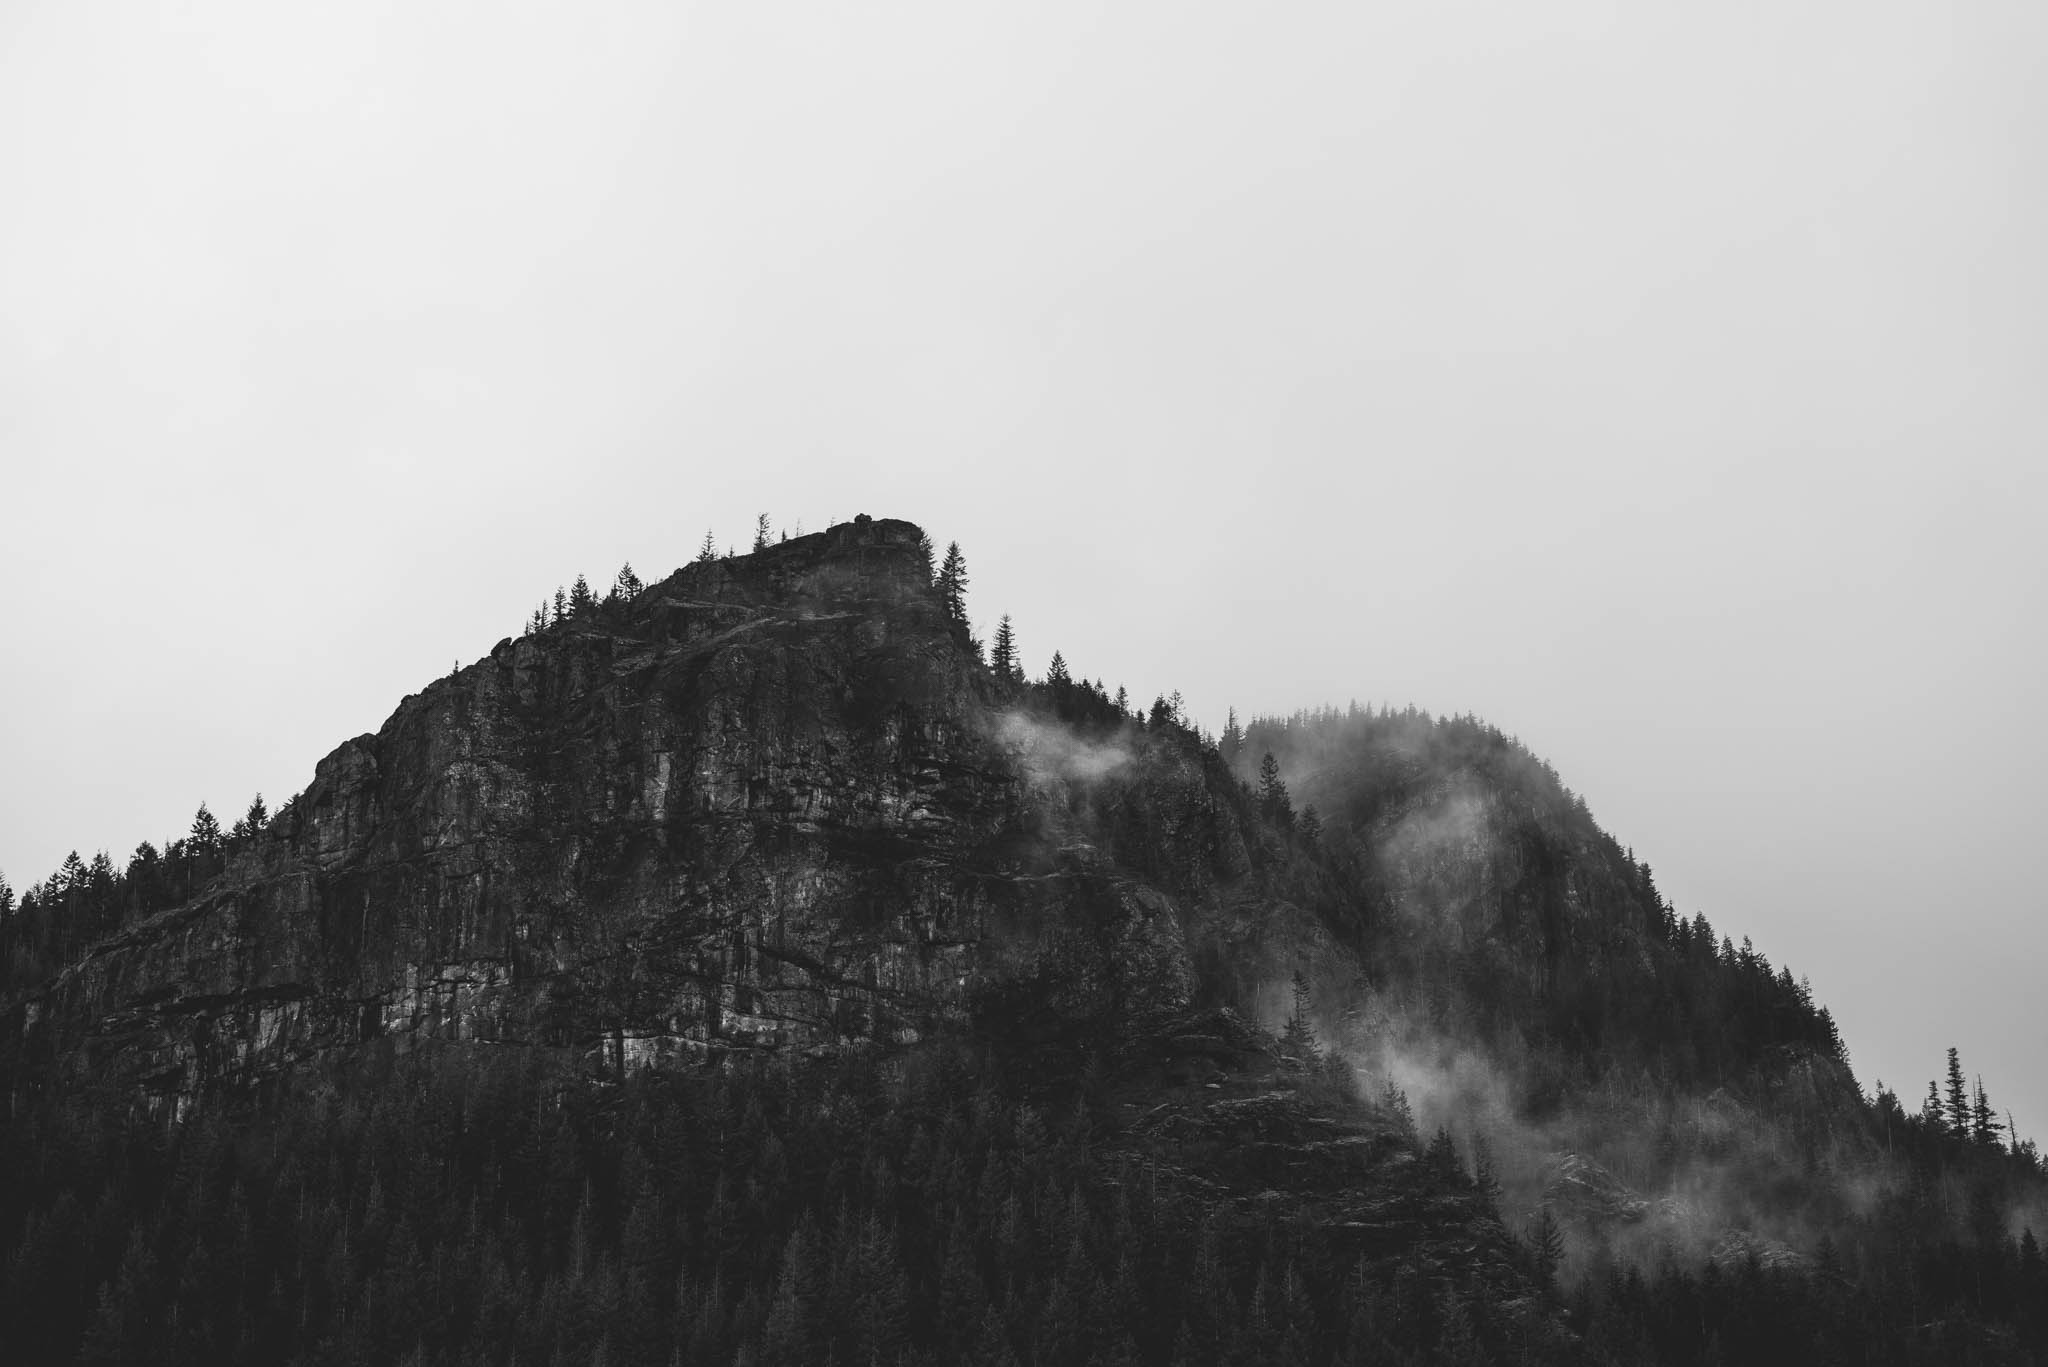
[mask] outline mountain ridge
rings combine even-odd
[[[776,1097],[818,1067],[900,1070],[971,1048],[1025,1107],[1082,1107],[1094,1189],[1128,1164],[1171,1174],[1188,1213],[1248,1241],[1279,1225],[1304,1231],[1321,1278],[1348,1264],[1388,1295],[1419,1265],[1482,1339],[1579,1352],[1548,1289],[1563,1257],[1585,1273],[1672,1258],[1807,1274],[1835,1232],[1860,1228],[1858,1185],[1889,1171],[1893,1120],[1943,1163],[1951,1136],[1858,1089],[1831,1017],[1787,971],[1669,906],[1650,873],[1528,749],[1475,719],[1355,708],[1233,722],[1212,742],[1162,698],[1140,716],[1060,664],[1040,683],[987,660],[915,524],[865,518],[745,556],[700,561],[636,592],[587,603],[405,698],[382,727],[331,750],[304,791],[268,819],[40,887],[0,924],[0,1082],[17,1118],[84,1095],[182,1127],[242,1101],[481,1068],[512,1047],[573,1092],[704,1072],[743,1075]],[[2037,1195],[2016,1168],[1997,1178],[2010,1225]],[[1439,1335],[1438,1311],[1411,1310],[1399,1335]]]

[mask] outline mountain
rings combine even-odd
[[[23,1325],[24,1360],[1198,1362],[1797,1360],[1853,1351],[1872,1361],[2027,1361],[2048,1342],[2048,1283],[2030,1234],[2044,1206],[2034,1150],[1983,1129],[1983,1112],[1908,1116],[1889,1092],[1865,1099],[1830,1015],[1789,972],[1667,905],[1651,874],[1528,749],[1475,719],[1351,707],[1254,720],[1212,741],[1163,698],[1141,717],[1061,666],[1040,683],[988,662],[919,527],[866,518],[579,604],[405,700],[382,729],[339,746],[289,804],[113,864],[75,860],[0,918],[0,1240],[9,1251],[0,1320]]]

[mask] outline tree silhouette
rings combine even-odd
[[[1245,737],[1233,706],[1228,711],[1226,725],[1218,744],[1219,753],[1227,766],[1234,768],[1237,757],[1244,748]]]
[[[1280,775],[1278,763],[1273,754],[1268,750],[1261,761],[1257,792],[1261,813],[1269,821],[1286,829],[1294,825],[1294,815],[1288,790]]]
[[[1021,669],[1018,664],[1014,633],[1010,616],[1005,613],[1001,618],[994,636],[990,663],[998,676],[1007,682],[1017,682],[1021,677]]]
[[[1976,1143],[1989,1147],[2001,1146],[2001,1137],[2007,1127],[1998,1118],[1998,1112],[1990,1105],[1980,1074],[1975,1080],[1971,1113],[1971,1136]]]
[[[968,624],[965,608],[965,595],[969,580],[964,557],[956,540],[949,544],[938,574],[937,583],[943,605],[949,620],[963,628]]]
[[[756,553],[767,550],[770,546],[769,533],[769,518],[767,513],[763,512],[758,515],[755,530],[752,551]]]
[[[1951,1046],[1947,1052],[1946,1116],[1950,1132],[1956,1139],[1968,1139],[1972,1115],[1963,1072],[1960,1066],[1958,1048]]]
[[[261,832],[268,823],[269,813],[260,792],[254,798],[244,815],[238,819],[231,832],[231,837],[237,841],[246,840]]]

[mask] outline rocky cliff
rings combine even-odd
[[[1251,866],[1227,774],[1197,749],[1132,737],[1094,745],[1024,716],[978,660],[932,588],[928,549],[912,524],[864,518],[748,556],[695,563],[638,594],[513,641],[404,701],[380,731],[348,741],[320,762],[312,783],[196,897],[119,930],[11,1007],[16,1046],[99,1076],[130,1077],[173,1105],[212,1084],[244,1082],[308,1060],[435,1039],[565,1048],[610,1071],[738,1050],[817,1050],[913,1040],[938,1023],[1003,1010],[997,1028],[1053,1031],[1186,1005],[1192,990],[1190,938],[1224,933]],[[1155,826],[1145,878],[1105,857],[1097,841],[1102,807],[1141,800]]]

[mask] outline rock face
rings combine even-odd
[[[6,1017],[18,1044],[101,1076],[130,1077],[173,1105],[215,1082],[243,1082],[318,1056],[433,1039],[549,1045],[611,1070],[738,1050],[819,1050],[899,1041],[1001,1004],[1016,1028],[1050,1030],[1184,1005],[1191,987],[1189,939],[1220,914],[1219,887],[1249,868],[1221,767],[1169,746],[1096,746],[1014,713],[936,597],[921,531],[906,522],[862,519],[752,555],[692,565],[639,594],[515,641],[406,700],[378,733],[349,740],[320,763],[312,784],[198,896],[105,940]],[[1099,807],[1136,788],[1170,827],[1149,861],[1159,876],[1134,878],[1093,843]]]

